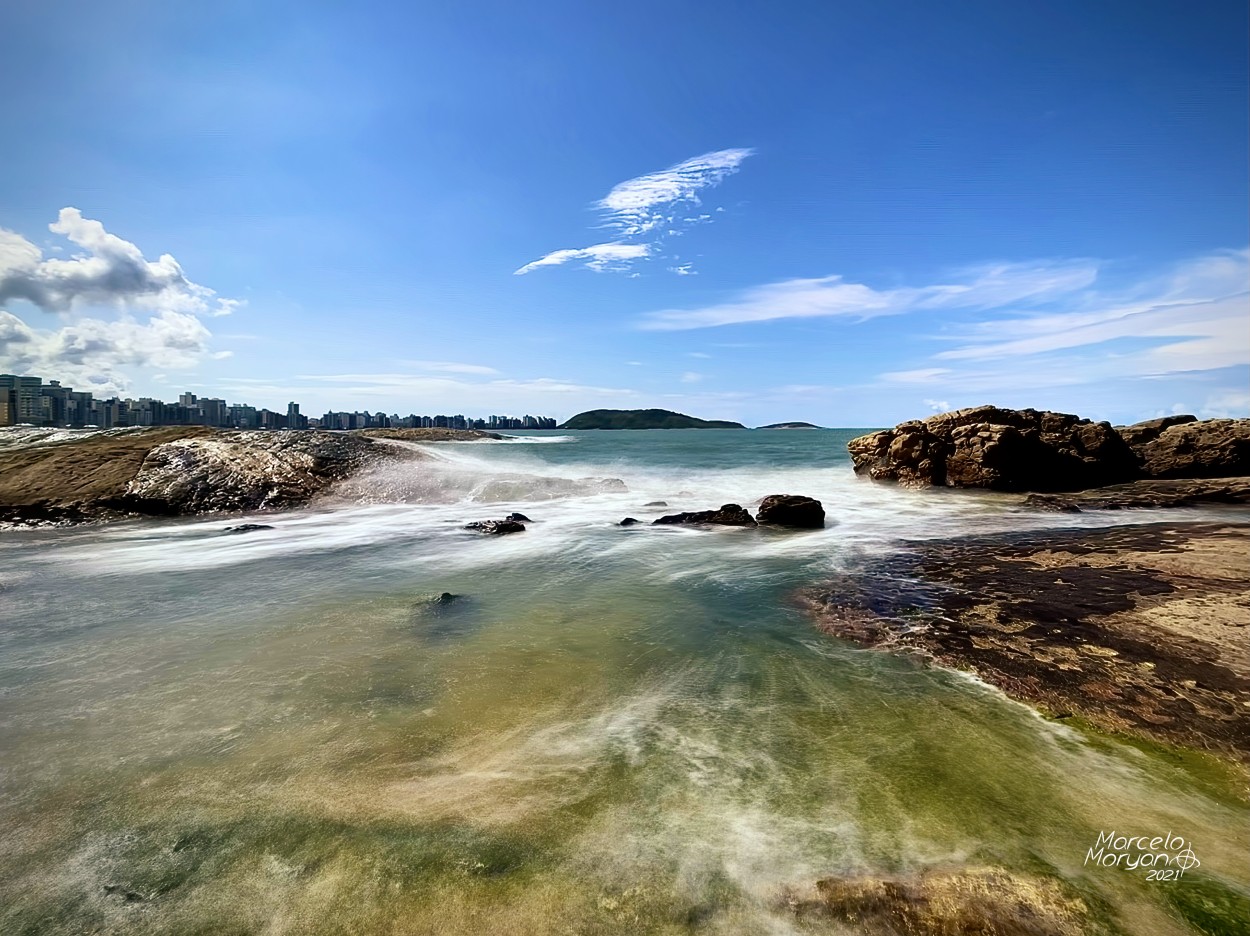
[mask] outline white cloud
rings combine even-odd
[[[673,222],[672,208],[683,203],[699,205],[698,191],[718,184],[727,176],[737,171],[739,164],[754,152],[746,147],[710,152],[684,161],[661,171],[640,176],[618,184],[596,205],[605,214],[605,225],[619,230],[622,236],[636,236]],[[705,220],[697,217],[693,222]]]
[[[602,215],[602,227],[616,230],[618,240],[611,243],[554,251],[513,271],[518,276],[542,267],[560,265],[577,260],[586,260],[585,266],[598,272],[629,272],[632,261],[648,257],[665,237],[681,235],[682,228],[710,222],[711,214],[679,215],[678,209],[686,205],[699,206],[699,191],[718,185],[725,177],[737,171],[740,163],[754,152],[750,149],[738,148],[710,152],[684,161],[661,171],[640,176],[620,183],[593,205]],[[687,263],[667,268],[678,275],[694,275],[692,264]],[[626,243],[644,235],[652,237],[649,243]]]
[[[464,363],[416,360],[400,362],[405,365],[420,370],[430,372],[486,375],[494,375],[500,373],[496,369],[488,366]]]
[[[687,356],[694,358],[703,359],[709,359],[713,356],[704,352],[694,351],[696,352],[688,352]]]
[[[944,400],[926,399],[923,402],[927,407],[936,412],[948,412],[952,409],[949,402]]]
[[[210,350],[211,333],[200,318],[228,314],[240,303],[217,296],[213,290],[190,281],[172,256],[165,254],[149,262],[137,246],[107,231],[100,222],[84,218],[76,208],[64,208],[49,229],[81,250],[72,259],[45,259],[42,250],[19,234],[0,228],[0,302],[26,302],[59,317],[58,327],[44,328],[0,308],[0,369],[45,376],[102,392],[126,390],[129,384],[128,368],[188,369],[209,358],[223,359],[232,352]],[[109,319],[83,314],[88,307],[112,312],[117,318]]]
[[[58,329],[48,330],[33,327],[11,313],[0,310],[0,368],[10,372],[45,376],[98,391],[125,391],[129,385],[127,367],[192,368],[209,353],[210,332],[197,317],[178,312],[161,312],[143,323],[129,318],[118,321],[84,318]]]
[[[229,314],[240,304],[235,300],[217,298],[214,291],[190,281],[172,255],[164,254],[154,261],[147,260],[137,246],[106,231],[101,222],[83,218],[79,209],[68,207],[60,211],[58,221],[48,226],[83,251],[69,260],[43,258],[42,250],[16,233],[0,228],[0,303],[23,299],[49,312],[69,312],[86,305],[168,312],[217,315]]]
[[[1250,417],[1250,392],[1244,391],[1229,391],[1210,397],[1198,411],[1196,415],[1202,418],[1241,418]]]
[[[640,327],[650,330],[679,330],[798,318],[829,317],[853,317],[859,319],[933,309],[988,309],[1011,303],[1033,304],[1090,286],[1097,274],[1097,266],[1089,261],[1041,261],[1033,263],[1000,264],[962,270],[955,282],[916,288],[875,289],[864,284],[847,282],[840,275],[795,279],[755,287],[726,302],[700,308],[664,310],[647,314]]]
[[[680,276],[698,275],[694,269],[692,263],[688,262],[677,266],[671,266],[667,268],[668,271]]]
[[[1007,374],[1021,370],[1020,360],[1029,360],[1028,371],[1052,373],[1057,380],[1071,379],[1060,371],[1081,360],[1078,376],[1088,380],[1121,376],[1148,377],[1250,365],[1250,250],[1227,251],[1180,264],[1169,274],[1114,293],[1087,289],[1071,297],[1063,311],[1008,315],[971,325],[955,336],[960,346],[933,355],[937,362],[975,362],[980,371],[957,370],[959,363],[943,370],[940,377],[958,384],[971,374]],[[1110,343],[1128,340],[1145,343],[1146,347],[1111,348]]]
[[[629,244],[614,242],[582,248],[557,250],[527,264],[514,271],[514,275],[523,275],[541,267],[561,265],[576,260],[586,260],[585,266],[598,272],[621,271],[627,269],[627,261],[643,258],[649,255],[650,249],[647,244]]]
[[[680,379],[682,383],[696,383],[702,381],[705,376],[699,372],[687,371],[682,374]]]

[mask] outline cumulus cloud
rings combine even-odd
[[[514,274],[522,275],[541,267],[562,265],[571,261],[585,260],[584,266],[599,272],[629,272],[633,261],[654,255],[665,238],[680,235],[685,227],[707,223],[713,218],[710,214],[684,214],[680,208],[700,205],[699,192],[717,185],[735,171],[753,151],[744,147],[711,152],[688,159],[666,169],[621,182],[593,206],[601,215],[601,227],[615,230],[618,240],[610,243],[554,251],[517,269]],[[689,262],[667,268],[676,275],[690,275],[695,272]],[[644,236],[650,238],[645,243],[637,240]]]
[[[45,258],[42,250],[19,234],[0,228],[0,303],[25,302],[59,318],[62,324],[49,328],[32,324],[10,311],[0,310],[0,369],[44,375],[106,391],[123,391],[128,385],[127,367],[187,369],[206,358],[229,356],[229,351],[210,351],[211,334],[200,318],[228,314],[240,304],[190,280],[174,258],[166,253],[154,261],[147,260],[137,246],[107,231],[100,222],[84,218],[76,208],[64,208],[48,229],[79,249],[70,259]],[[113,319],[84,314],[88,308],[114,313]]]
[[[951,282],[915,288],[876,289],[865,284],[848,282],[840,275],[786,280],[751,288],[729,301],[692,309],[672,309],[648,313],[640,325],[647,330],[682,330],[785,319],[841,316],[862,319],[922,310],[957,309],[985,309],[1016,303],[1036,303],[1089,286],[1097,276],[1098,265],[1088,260],[989,265],[961,270]]]
[[[623,271],[628,269],[628,261],[648,256],[650,249],[647,244],[629,244],[615,242],[595,245],[589,247],[557,250],[527,264],[514,271],[514,275],[523,275],[545,266],[556,266],[577,260],[585,260],[585,266],[598,272]]]
[[[82,250],[70,259],[44,258],[40,249],[17,233],[0,228],[0,303],[23,299],[46,311],[62,313],[87,305],[200,314],[228,314],[238,305],[237,301],[218,298],[214,291],[190,281],[172,255],[164,254],[154,261],[148,261],[136,245],[106,231],[101,222],[84,218],[78,208],[66,207],[48,228]]]
[[[196,316],[178,312],[161,312],[142,323],[133,319],[114,321],[86,318],[57,329],[37,329],[11,313],[0,310],[0,367],[10,372],[40,375],[57,378],[68,384],[81,385],[100,391],[124,391],[129,386],[128,367],[191,368],[209,354],[210,332]]]

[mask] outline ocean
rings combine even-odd
[[[829,875],[906,873],[929,867],[991,866],[1057,878],[1078,892],[1110,933],[1192,933],[1175,910],[1176,891],[1120,869],[1090,868],[1086,854],[1102,831],[1185,836],[1203,863],[1188,875],[1212,895],[1250,888],[1242,845],[1250,814],[1231,779],[1206,760],[1048,720],[971,676],[841,642],[816,630],[798,596],[909,539],[1124,521],[1123,515],[1026,512],[1014,496],[879,486],[853,476],[844,443],[864,430],[522,433],[513,441],[424,444],[427,461],[390,466],[357,479],[335,500],[305,510],[225,519],[147,520],[0,535],[0,933],[837,933],[789,912],[787,898]],[[772,493],[806,494],[822,500],[829,520],[824,531],[618,526],[620,519],[757,502]],[[517,511],[532,519],[525,533],[488,538],[461,527]],[[237,522],[269,523],[274,528],[225,536]],[[1210,514],[1169,510],[1171,521]]]

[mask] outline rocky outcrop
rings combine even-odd
[[[1116,427],[1117,433],[1136,451],[1138,447],[1153,441],[1161,435],[1164,431],[1172,426],[1195,422],[1197,418],[1192,415],[1173,415],[1140,422],[1129,426],[1122,426]]]
[[[627,527],[637,525],[642,521],[632,517],[627,517],[618,523],[618,526]]]
[[[1181,523],[1026,532],[910,542],[897,553],[862,558],[862,564],[839,572],[809,600],[821,628],[832,634],[881,650],[921,653],[944,665],[971,670],[1014,697],[1035,704],[1056,717],[1076,714],[1100,728],[1206,750],[1223,750],[1250,765],[1250,629],[1245,626],[1250,599],[1250,523]]]
[[[1137,457],[1121,436],[1106,422],[1097,423],[1069,414],[982,406],[940,414],[921,421],[904,422],[891,429],[856,438],[848,444],[855,471],[877,480],[891,480],[913,485],[939,485],[1013,491],[1070,491],[1127,481],[1139,475]]]
[[[770,525],[793,528],[816,529],[823,528],[825,524],[825,512],[821,502],[810,497],[798,495],[769,495],[762,500],[757,511],[756,522],[761,525]]]
[[[1142,471],[1147,477],[1163,479],[1184,478],[1220,478],[1250,475],[1250,419],[1220,419],[1197,421],[1190,420],[1163,426],[1157,434],[1134,446],[1134,450],[1139,457]],[[1140,424],[1121,431],[1121,435],[1139,428]]]
[[[307,502],[336,482],[375,460],[421,458],[418,452],[380,444],[359,436],[318,431],[221,431],[194,426],[111,432],[67,434],[63,441],[7,450],[0,454],[0,520],[15,522],[79,522],[135,515],[184,515],[208,512],[296,507]]]
[[[1024,501],[1025,506],[1039,509],[1074,513],[1089,510],[1110,510],[1144,508],[1171,508],[1195,506],[1205,504],[1250,504],[1250,477],[1218,479],[1146,479],[1125,484],[1063,494],[1030,494]]]
[[[189,514],[218,511],[291,508],[302,504],[335,481],[347,477],[379,451],[370,440],[345,434],[316,431],[225,431],[202,437],[176,440],[155,447],[148,453],[134,478],[128,483],[120,505],[136,512],[154,514]]]
[[[507,519],[502,520],[491,520],[471,522],[465,525],[464,529],[490,535],[503,535],[520,532],[524,532],[526,528],[524,524],[518,521]]]
[[[717,525],[754,527],[757,523],[748,511],[736,504],[726,504],[715,510],[682,513],[663,516],[653,521],[653,525]]]

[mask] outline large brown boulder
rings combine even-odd
[[[1014,491],[1055,491],[1076,490],[1127,481],[1139,476],[1138,458],[1126,442],[1107,422],[1096,423],[1070,414],[983,406],[939,414],[924,420],[903,422],[893,429],[862,436],[848,443],[855,471],[877,480],[891,480],[914,485],[940,485]]]
[[[1174,424],[1164,428],[1156,437],[1134,448],[1140,458],[1143,474],[1153,478],[1218,478],[1250,475],[1250,419],[1215,419]]]
[[[737,504],[726,504],[716,510],[689,512],[663,516],[653,521],[653,525],[705,524],[735,526],[756,526],[756,522],[747,510]]]
[[[1116,427],[1117,433],[1136,451],[1139,447],[1155,440],[1167,429],[1174,425],[1190,423],[1197,421],[1196,417],[1192,415],[1172,415],[1136,423],[1132,425]]]
[[[823,528],[825,523],[825,512],[820,501],[810,497],[797,495],[769,495],[762,500],[756,514],[756,522],[761,525],[770,525],[794,528],[817,529]]]

